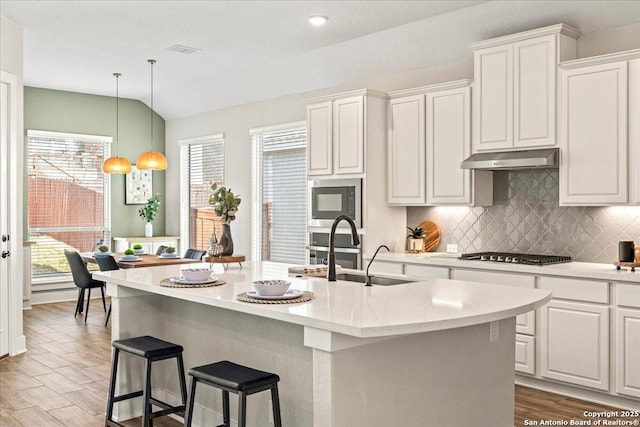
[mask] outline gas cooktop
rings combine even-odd
[[[501,252],[480,252],[476,253],[472,253],[462,254],[459,259],[464,260],[471,260],[488,261],[532,265],[546,265],[560,263],[570,262],[572,261],[571,257],[567,256],[544,255],[526,254],[507,253]]]

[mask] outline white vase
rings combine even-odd
[[[147,222],[145,226],[145,237],[153,237],[153,227],[151,222]]]

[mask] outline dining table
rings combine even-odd
[[[120,261],[121,257],[125,255],[122,253],[111,253],[110,255],[114,257],[118,265],[122,269],[146,267],[165,266],[179,264],[201,263],[203,261],[193,259],[180,257],[172,258],[163,257],[153,254],[146,254],[138,255],[139,260],[133,261]],[[81,257],[85,263],[90,263],[97,264],[94,254],[89,252],[90,253],[80,253]]]

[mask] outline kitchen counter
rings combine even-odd
[[[628,267],[618,271],[613,264],[573,262],[546,265],[542,266],[504,263],[499,262],[459,260],[458,255],[442,253],[422,253],[416,254],[400,252],[380,252],[376,257],[376,261],[382,261],[439,266],[453,268],[467,268],[498,271],[577,278],[598,279],[619,282],[628,282],[640,284],[640,267],[636,272],[632,272]],[[364,254],[363,259],[370,260],[372,254]]]
[[[288,276],[286,264],[247,262],[242,270],[215,266],[216,275],[227,282],[223,286],[185,289],[158,286],[161,280],[179,274],[180,266],[146,268],[93,273],[94,277],[107,282],[107,291],[113,302],[112,339],[148,334],[184,345],[186,368],[225,359],[276,373],[281,377],[280,390],[284,424],[300,426],[385,425],[423,425],[425,419],[432,419],[437,426],[513,426],[513,404],[515,316],[545,304],[550,298],[550,291],[535,289],[515,289],[495,285],[436,279],[398,285],[365,287],[360,283],[339,281],[330,283],[324,278]],[[253,280],[289,277],[293,289],[313,291],[315,298],[308,303],[271,305],[239,302],[235,295],[251,290]],[[248,405],[249,425],[266,425],[269,419],[267,394],[252,398]],[[202,402],[209,402],[197,411],[207,419],[207,425],[219,423],[220,403],[205,392]],[[177,384],[160,386],[159,397],[174,402],[177,398]],[[117,414],[120,420],[136,415],[138,406],[122,403]],[[120,379],[122,384],[139,384],[138,376],[125,369]],[[153,375],[160,383],[171,376],[159,369]]]

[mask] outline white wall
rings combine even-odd
[[[14,213],[16,218],[10,218],[12,238],[11,243],[11,250],[14,255],[10,259],[11,265],[9,287],[9,351],[12,356],[26,350],[26,342],[23,333],[22,305],[23,297],[23,283],[24,259],[21,255],[23,251],[23,207],[25,202],[21,188],[25,188],[23,178],[23,94],[23,33],[22,29],[4,17],[0,17],[0,69],[16,76],[17,83],[15,89],[17,105],[16,120],[17,137],[14,145],[9,147],[9,151],[17,154],[18,162],[9,165],[9,176],[13,178],[9,183],[10,188],[9,201],[12,217]]]
[[[232,225],[232,230],[236,252],[246,255],[250,255],[251,233],[251,141],[248,129],[302,120],[306,119],[304,100],[318,96],[362,88],[384,91],[389,91],[473,77],[473,58],[470,50],[467,58],[460,62],[441,65],[436,67],[415,69],[389,75],[382,75],[376,78],[346,86],[336,87],[227,108],[190,117],[166,121],[166,153],[170,166],[167,171],[166,196],[167,206],[176,206],[176,215],[167,214],[166,230],[168,234],[179,234],[180,228],[178,211],[179,201],[179,167],[172,167],[179,164],[179,154],[178,141],[182,139],[224,132],[226,145],[225,162],[225,183],[242,196],[243,200],[237,219]],[[637,23],[582,35],[578,42],[580,56],[607,53],[636,48],[640,48],[640,23]]]

